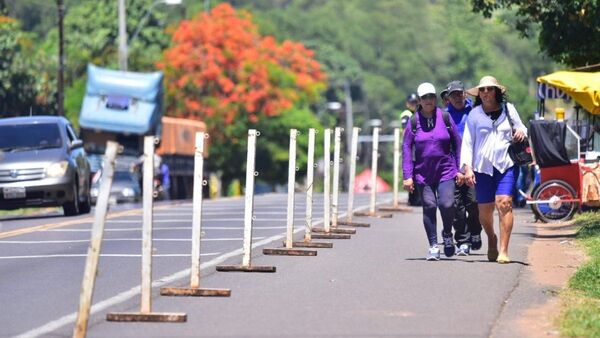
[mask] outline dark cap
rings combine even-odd
[[[416,102],[414,103],[418,102],[419,98],[417,94],[413,93],[411,93],[411,94],[407,96],[407,101],[410,102]]]
[[[451,81],[447,86],[445,90],[449,94],[455,91],[459,91],[463,92],[465,90],[464,87],[463,83],[461,81],[455,80],[456,81]]]

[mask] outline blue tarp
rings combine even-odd
[[[111,132],[137,134],[141,135],[150,134],[155,134],[162,114],[162,86],[163,76],[162,72],[140,73],[120,71],[105,69],[89,64],[87,69],[88,77],[85,95],[81,109],[79,123],[82,128]]]

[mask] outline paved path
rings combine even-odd
[[[469,257],[442,258],[439,262],[424,261],[427,245],[419,208],[414,208],[412,213],[396,213],[393,218],[356,218],[371,223],[371,228],[359,228],[351,240],[334,240],[334,249],[319,249],[317,257],[263,256],[260,250],[254,249],[253,265],[273,265],[278,269],[275,274],[215,272],[215,264],[241,264],[241,255],[233,255],[222,263],[208,257],[202,258],[204,265],[201,285],[208,288],[231,288],[231,298],[210,298],[162,297],[158,295],[158,287],[154,287],[153,310],[157,312],[184,312],[188,314],[188,323],[112,323],[104,320],[106,312],[139,311],[139,296],[123,300],[92,315],[87,337],[330,337],[337,336],[368,337],[512,337],[520,335],[512,319],[530,303],[540,300],[521,290],[538,291],[521,278],[527,255],[527,248],[536,230],[525,222],[532,219],[528,210],[518,210],[511,245],[512,264],[502,265],[486,261],[486,246]],[[68,337],[72,332],[72,325],[64,325],[43,336]],[[162,283],[172,286],[188,286],[187,276]],[[188,260],[173,259],[171,270],[184,270]],[[95,304],[109,293],[104,285],[101,297],[95,297]],[[281,245],[279,239],[262,247],[277,247]],[[286,202],[283,194],[280,202],[270,199],[274,204]],[[162,259],[157,270],[164,270]],[[514,299],[516,293],[524,300]],[[119,271],[115,276],[120,276],[125,272]]]

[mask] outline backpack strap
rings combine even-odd
[[[416,134],[417,126],[417,112],[416,112],[410,117],[410,121],[411,129],[413,134]]]
[[[451,127],[450,119],[451,117],[449,112],[445,110],[444,110],[442,115],[444,122],[446,126],[446,128],[450,136],[452,136],[450,132],[452,125]]]

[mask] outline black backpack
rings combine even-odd
[[[456,149],[456,145],[455,147],[453,140],[452,135],[450,132],[452,126],[450,122],[450,118],[451,118],[450,114],[448,111],[444,110],[442,113],[443,120],[446,126],[446,128],[450,137],[453,153]],[[417,124],[417,114],[416,111],[411,117],[410,119],[411,129],[414,136],[416,134]],[[415,160],[414,149],[413,147],[413,161]]]
[[[449,112],[444,110],[442,116],[448,132],[450,134],[451,125],[450,120],[451,116],[450,116]],[[411,116],[410,121],[411,125],[411,129],[414,135],[416,133],[417,125],[417,114],[416,112]]]

